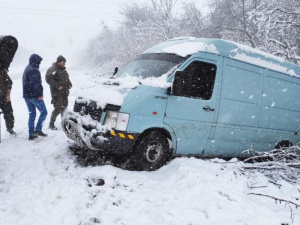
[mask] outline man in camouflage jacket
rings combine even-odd
[[[50,121],[49,128],[53,130],[57,130],[57,129],[54,124],[57,116],[60,114],[62,115],[64,111],[67,108],[68,104],[69,89],[73,88],[72,87],[72,84],[69,78],[68,71],[67,73],[65,66],[66,60],[63,56],[59,55],[56,62],[52,64],[52,66],[47,70],[46,77],[46,82],[50,85],[50,89],[52,98],[51,104],[52,103],[54,107],[54,109],[52,113]]]

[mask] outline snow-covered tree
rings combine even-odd
[[[88,48],[88,54],[89,56],[90,54],[92,63],[99,65],[103,64],[105,61],[110,60],[116,57],[114,43],[113,41],[110,41],[114,35],[112,30],[107,26],[103,23],[102,22],[102,27],[103,31],[96,37],[90,41]]]
[[[109,60],[113,57],[118,60],[122,64],[124,64],[151,46],[158,43],[179,35],[178,30],[179,30],[178,21],[174,15],[173,11],[177,0],[151,0],[150,3],[140,5],[138,4],[128,4],[123,6],[121,12],[125,19],[121,22],[121,26],[117,30],[113,31],[104,25],[101,33],[98,37],[92,40],[89,48],[91,53],[94,64],[102,65],[105,61]]]
[[[177,32],[182,34],[181,35],[197,37],[206,37],[209,32],[207,30],[209,22],[199,9],[196,6],[194,2],[190,2],[188,3],[184,3],[183,6],[184,12],[181,19],[180,20],[179,24],[180,30]]]
[[[249,13],[249,19],[253,20],[256,25],[260,43],[259,48],[263,50],[278,56],[286,59],[295,63],[300,63],[300,0],[288,0],[284,1],[274,0],[264,0],[259,4],[257,8]]]
[[[134,3],[128,3],[124,5],[121,10],[123,18],[118,29],[113,30],[104,25],[101,34],[91,41],[89,50],[92,54],[92,60],[95,64],[102,65],[109,62],[113,59],[119,62],[120,67],[148,48],[158,43],[174,37],[185,36],[220,38],[235,41],[270,53],[296,63],[300,62],[300,40],[299,36],[300,30],[300,0],[294,0],[213,0],[209,1],[210,13],[203,15],[194,2],[184,3],[179,5],[177,0],[152,0],[142,4]],[[177,10],[181,7],[181,11]]]
[[[125,18],[124,24],[127,29],[131,29],[142,38],[151,40],[156,41],[163,41],[173,37],[177,35],[177,22],[173,12],[177,0],[162,0],[154,1],[156,0],[151,0],[151,2],[140,6],[136,4],[124,6],[122,14],[126,17]]]
[[[212,7],[211,18],[214,30],[218,30],[219,34],[218,36],[224,39],[235,41],[244,44],[248,45],[252,47],[257,47],[257,41],[258,37],[257,34],[257,30],[253,20],[249,18],[248,13],[253,10],[257,7],[258,1],[256,0],[214,0],[210,7]]]
[[[300,0],[288,0],[284,1],[278,0],[214,0],[211,5],[212,13],[211,12],[212,29],[219,31],[216,37],[231,40],[254,47],[278,56],[295,63],[299,63],[299,48],[300,42],[299,38],[300,28]]]

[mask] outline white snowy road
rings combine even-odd
[[[62,225],[69,224],[80,225],[101,224],[110,225],[114,224],[123,225],[141,224],[178,225],[263,225],[300,224],[300,209],[262,196],[249,195],[249,193],[260,193],[292,201],[299,204],[300,191],[300,185],[292,185],[282,181],[280,187],[270,183],[266,177],[259,173],[251,174],[243,171],[241,163],[233,161],[226,163],[222,160],[217,159],[205,161],[200,159],[190,158],[179,158],[172,161],[167,165],[154,172],[139,172],[123,170],[112,166],[82,167],[78,164],[68,148],[73,142],[67,138],[60,128],[56,131],[48,130],[48,126],[51,110],[49,87],[44,81],[45,99],[49,114],[47,118],[44,131],[49,136],[35,141],[28,141],[27,124],[28,114],[26,106],[22,96],[21,73],[10,74],[13,79],[12,102],[16,120],[15,131],[19,134],[17,138],[10,137],[2,127],[2,142],[0,146],[0,225]],[[73,108],[75,95],[95,83],[84,71],[74,69],[69,71],[73,86],[70,98],[69,109]],[[97,185],[99,179],[103,179],[106,183],[102,186]],[[42,75],[44,79],[45,70]],[[2,117],[2,126],[4,121]]]

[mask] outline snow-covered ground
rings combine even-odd
[[[209,225],[263,225],[300,224],[300,208],[296,209],[293,205],[277,201],[267,197],[249,194],[253,192],[291,201],[300,205],[300,185],[292,185],[283,181],[278,185],[271,184],[266,177],[259,173],[250,173],[243,170],[243,164],[234,160],[227,162],[219,159],[209,160],[204,160],[192,158],[179,158],[172,160],[169,164],[154,172],[142,172],[128,171],[108,165],[93,167],[83,167],[78,164],[75,157],[71,154],[69,148],[74,142],[68,139],[60,128],[56,131],[49,130],[48,125],[52,109],[49,87],[44,80],[45,100],[48,110],[48,115],[43,131],[49,135],[45,138],[41,137],[34,141],[28,141],[28,112],[22,96],[22,87],[21,80],[23,69],[12,69],[10,74],[13,80],[12,101],[15,118],[15,130],[18,134],[18,138],[10,137],[6,131],[2,116],[2,140],[0,147],[0,225],[63,225],[67,224],[78,225],[101,224],[110,225],[114,224],[123,225],[155,225]],[[73,84],[69,101],[69,109],[73,108],[75,96],[83,90],[95,85],[96,77],[89,77],[86,69],[69,69],[70,78]],[[100,179],[104,179],[105,185],[97,185]],[[43,80],[46,70],[41,69]],[[55,125],[59,125],[60,117]]]

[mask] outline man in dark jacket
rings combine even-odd
[[[14,118],[13,111],[11,103],[10,94],[12,87],[12,81],[9,76],[7,72],[17,50],[18,46],[18,42],[16,38],[12,36],[0,36],[0,111],[2,110],[3,112],[7,130],[11,135],[15,135],[17,134],[13,131],[14,123]]]
[[[36,54],[31,55],[29,61],[29,65],[25,69],[23,76],[23,98],[24,98],[29,111],[29,119],[28,123],[29,129],[29,140],[33,140],[39,136],[48,136],[42,132],[42,127],[47,115],[47,110],[43,98],[43,89],[40,71],[39,70],[39,66],[42,60],[40,56]],[[36,115],[36,107],[40,111],[40,115],[36,127],[34,127]]]
[[[12,87],[12,81],[8,75],[6,70],[2,68],[1,69],[1,64],[0,66],[0,108],[3,112],[5,121],[6,123],[7,130],[11,135],[15,135],[17,134],[13,131],[14,123],[14,118],[13,111],[10,98],[10,94]]]
[[[66,109],[68,105],[68,101],[69,91],[72,87],[72,84],[69,78],[68,71],[67,73],[65,66],[66,60],[63,56],[59,55],[56,62],[52,64],[52,66],[47,70],[46,77],[46,82],[50,85],[50,89],[52,98],[51,104],[52,103],[54,107],[54,109],[52,113],[50,121],[49,128],[53,130],[57,130],[57,129],[54,124],[56,120],[56,116],[57,118],[58,114],[61,114],[61,116]]]

